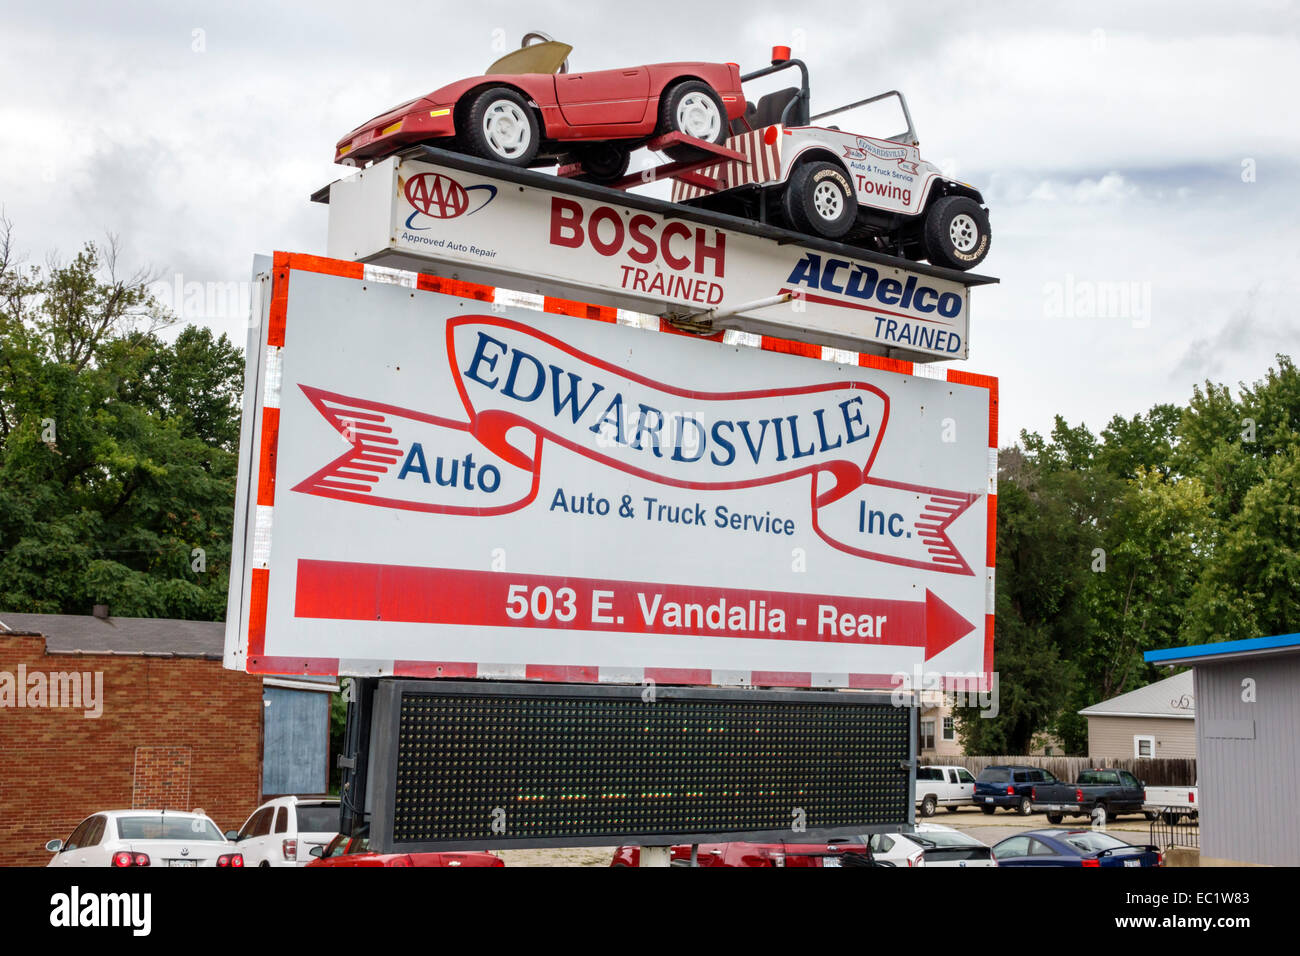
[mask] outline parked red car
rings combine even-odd
[[[696,859],[699,867],[816,867],[873,866],[870,847],[863,843],[833,842],[829,843],[731,843],[699,844]],[[640,846],[621,846],[616,849],[611,863],[612,867],[639,867]],[[692,849],[691,845],[675,845],[670,848],[670,866],[691,866]]]
[[[504,860],[490,853],[477,851],[457,852],[393,853],[385,854],[370,851],[368,829],[364,827],[351,836],[339,834],[322,850],[314,847],[312,855],[317,857],[306,865],[312,867],[495,867],[504,866]]]
[[[728,137],[730,121],[743,115],[746,108],[738,65],[695,62],[670,63],[578,73],[567,72],[568,46],[534,32],[525,36],[520,49],[498,60],[483,74],[446,85],[423,97],[403,103],[357,127],[338,142],[334,162],[363,165],[420,142],[461,150],[505,164],[522,167],[551,165],[560,160],[580,163],[590,179],[615,180],[626,171],[630,152],[660,133],[677,132],[719,144]]]

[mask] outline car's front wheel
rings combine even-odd
[[[538,121],[527,101],[520,93],[505,87],[485,89],[474,98],[465,114],[462,136],[465,147],[475,155],[513,166],[528,166],[537,156],[541,139]]]
[[[858,207],[856,194],[844,170],[836,164],[826,161],[813,161],[800,166],[790,175],[783,199],[783,204],[787,219],[795,230],[812,235],[835,239],[844,236],[853,226],[857,219]]]
[[[923,243],[928,260],[934,265],[968,271],[984,260],[990,248],[991,234],[987,212],[974,200],[964,196],[951,196],[938,199],[932,203],[926,214],[923,230]]]
[[[923,799],[921,806],[921,812],[924,817],[930,817],[934,815],[936,810],[936,803],[933,797],[928,796]]]

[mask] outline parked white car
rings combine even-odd
[[[968,834],[940,824],[920,823],[914,833],[878,833],[867,838],[875,862],[898,867],[936,866],[951,867],[995,867],[997,863],[990,847]]]
[[[1198,786],[1163,786],[1159,787],[1147,786],[1144,790],[1144,812],[1147,819],[1154,820],[1158,816],[1163,816],[1167,823],[1175,824],[1185,816],[1195,818],[1199,816]]]
[[[334,798],[285,796],[269,800],[254,811],[238,833],[232,832],[226,835],[236,842],[248,866],[283,867],[303,866],[312,861],[311,849],[318,846],[324,849],[338,833],[339,815],[339,801]]]
[[[923,817],[933,816],[937,807],[943,806],[953,813],[960,807],[974,804],[975,777],[967,768],[959,766],[928,766],[917,768],[915,803]]]
[[[187,812],[165,810],[115,810],[93,814],[76,827],[67,840],[51,839],[45,847],[54,855],[47,865],[51,867],[121,867],[144,866],[189,867],[243,867],[244,861],[239,849],[224,837],[215,823],[201,811]]]

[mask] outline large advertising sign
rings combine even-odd
[[[990,280],[920,265],[904,268],[852,256],[841,245],[805,246],[685,219],[631,206],[513,182],[452,168],[393,157],[334,184],[330,190],[329,254],[334,256],[492,284],[508,282],[512,287],[644,312],[685,316],[720,311],[712,327],[739,329],[922,362],[968,358],[969,307],[968,284]],[[772,299],[787,295],[792,299],[772,305]]]
[[[386,276],[358,263],[278,255],[257,336],[241,467],[241,499],[226,664],[251,671],[809,687],[889,687],[921,671],[970,677],[990,671],[996,381],[967,373],[918,375],[910,365],[863,358],[864,367],[499,305],[488,288],[458,289],[428,276]]]

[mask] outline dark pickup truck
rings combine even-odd
[[[1094,823],[1103,823],[1124,813],[1142,813],[1144,806],[1144,784],[1127,771],[1115,769],[1094,769],[1080,772],[1074,784],[1055,783],[1035,785],[1031,794],[1032,809],[1036,812],[1045,812],[1050,823],[1058,824],[1067,816],[1080,816],[1091,817]]]

